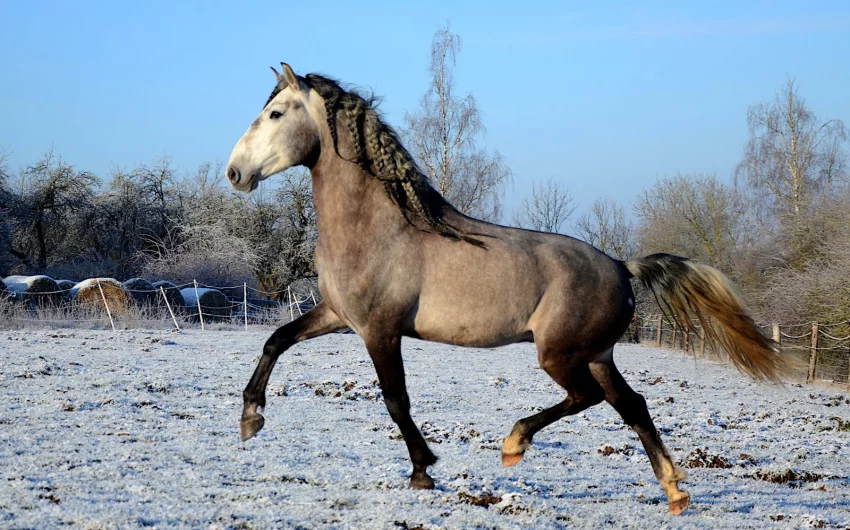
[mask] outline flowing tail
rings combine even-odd
[[[781,381],[781,376],[790,373],[790,361],[780,353],[779,346],[759,330],[729,279],[717,269],[680,257],[667,254],[654,254],[641,259],[624,262],[626,269],[652,291],[663,307],[667,309],[678,326],[690,332],[699,333],[693,320],[694,316],[701,325],[707,341],[722,348],[736,368],[757,380]]]

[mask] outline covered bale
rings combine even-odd
[[[66,297],[70,291],[78,282],[70,280],[63,279],[61,280],[57,280],[57,284],[59,288]]]
[[[198,313],[198,299],[203,313],[204,322],[213,322],[226,320],[230,318],[231,314],[231,304],[228,298],[219,290],[210,288],[197,288],[191,287],[180,290],[180,292],[184,300],[185,309],[190,316],[197,317]]]
[[[79,305],[104,310],[104,297],[110,311],[114,313],[124,313],[131,307],[132,298],[120,282],[111,278],[91,278],[78,283],[69,291],[69,298]]]
[[[152,286],[155,288],[157,296],[156,300],[161,307],[165,308],[165,304],[162,295],[163,290],[168,303],[175,314],[185,313],[185,302],[179,288],[172,282],[165,280],[152,282]]]
[[[61,305],[63,298],[61,290],[55,281],[50,277],[43,275],[36,275],[32,276],[9,276],[4,278],[3,282],[11,296],[12,300],[26,303],[30,308],[43,307],[53,307]]]
[[[140,308],[157,307],[161,302],[161,295],[151,282],[143,278],[133,278],[123,282],[122,284],[136,303]]]

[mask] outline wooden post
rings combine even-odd
[[[247,290],[247,283],[243,281],[243,299],[244,315],[245,331],[248,331],[248,313]]]
[[[204,318],[203,320],[202,308],[198,291],[198,284],[196,280],[193,280],[194,284],[194,288],[196,296],[197,304],[199,312],[199,315],[202,331],[205,331]]]
[[[814,382],[817,359],[818,331],[818,325],[817,321],[812,323],[810,358],[807,379],[807,383]]]
[[[678,336],[678,326],[674,321],[673,328],[673,333],[672,340],[671,349],[675,349],[676,347]]]
[[[288,297],[289,309],[291,317],[291,321],[294,321],[294,314],[292,306],[292,295],[290,287],[288,285],[287,289]]]
[[[100,282],[98,278],[96,281],[107,313],[113,332],[117,332],[116,331],[115,325],[106,299]]]
[[[174,323],[177,331],[181,330],[180,329],[177,321],[169,302],[167,297],[162,286],[160,286],[160,290],[162,294],[163,298],[171,316]]]
[[[684,330],[683,343],[683,351],[686,355],[689,351],[690,343],[690,333],[688,330]]]
[[[657,323],[656,342],[658,347],[662,346],[661,345],[662,338],[662,334],[663,316],[658,314]]]
[[[780,327],[778,323],[774,323],[772,326],[772,336],[773,340],[777,345],[781,344],[781,338]]]
[[[639,318],[636,312],[633,317],[633,343],[640,343],[640,329],[639,325],[640,323]]]
[[[699,355],[701,358],[705,358],[705,342],[706,344],[705,335],[705,331],[701,330],[700,338]]]

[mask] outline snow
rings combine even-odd
[[[9,276],[3,279],[3,281],[9,291],[20,293],[24,293],[38,280],[46,278],[52,282],[53,280],[47,276],[41,275],[28,276],[12,275],[14,276]]]
[[[725,464],[729,467],[691,467],[684,487],[693,497],[691,506],[680,518],[668,515],[665,499],[635,434],[604,404],[554,424],[537,435],[524,460],[517,467],[501,468],[499,446],[516,420],[562,399],[564,395],[537,367],[533,344],[520,344],[493,350],[475,350],[408,340],[404,348],[412,413],[441,460],[430,469],[438,485],[432,492],[406,489],[410,467],[406,449],[385,409],[370,360],[358,336],[338,333],[299,344],[281,357],[269,388],[265,429],[247,443],[239,441],[241,395],[270,329],[248,331],[112,332],[81,330],[0,332],[0,527],[71,527],[338,528],[623,528],[850,528],[849,396],[837,388],[758,385],[723,364],[688,358],[680,353],[630,345],[619,345],[615,354],[624,376],[644,395],[674,460]],[[772,474],[794,479],[786,485],[765,480]]]

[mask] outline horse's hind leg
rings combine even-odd
[[[548,359],[541,354],[541,367],[559,384],[567,390],[568,394],[567,398],[560,403],[536,414],[517,421],[508,437],[504,441],[502,449],[502,464],[507,467],[515,465],[521,461],[535,434],[545,427],[566,416],[573,415],[601,402],[604,398],[604,392],[591,374],[586,364],[571,366],[563,361],[563,357]]]
[[[653,467],[654,473],[663,488],[668,499],[669,509],[675,516],[681,513],[688,507],[690,498],[688,493],[678,489],[678,482],[686,477],[684,471],[674,465],[661,440],[647,409],[646,402],[642,396],[631,389],[615,366],[611,357],[603,361],[590,363],[590,370],[596,380],[604,390],[606,401],[614,407],[627,425],[633,428],[639,436]]]
[[[265,393],[269,378],[280,354],[293,345],[298,342],[323,335],[345,327],[345,325],[339,318],[324,302],[320,302],[309,312],[297,319],[277,329],[267,341],[264,347],[262,356],[250,380],[243,393],[243,412],[240,424],[242,441],[248,440],[261,430],[264,424],[264,418],[257,410],[264,408],[266,403]]]

